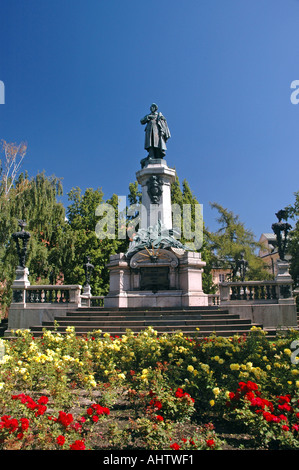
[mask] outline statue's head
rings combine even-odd
[[[158,107],[155,103],[153,103],[150,108],[151,111],[153,112],[157,111]]]

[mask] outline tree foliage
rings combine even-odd
[[[6,309],[11,300],[11,291],[10,287],[13,281],[18,261],[15,245],[12,240],[12,233],[19,230],[18,221],[24,219],[27,223],[27,229],[31,235],[28,246],[27,266],[30,274],[29,278],[32,283],[48,282],[50,272],[52,268],[49,261],[51,250],[57,245],[59,229],[65,222],[65,211],[63,205],[57,199],[62,193],[62,181],[54,176],[48,178],[43,172],[30,179],[27,174],[21,173],[10,188],[8,196],[4,189],[6,182],[2,180],[0,199],[0,271],[0,282],[2,287],[1,298],[2,309]]]
[[[237,264],[243,254],[245,259],[248,263],[248,269],[246,275],[246,279],[251,280],[263,280],[269,278],[270,276],[262,260],[258,256],[256,252],[260,245],[255,239],[253,232],[247,229],[244,224],[237,215],[217,203],[211,203],[211,207],[219,212],[218,218],[216,219],[221,227],[215,232],[206,232],[210,242],[210,247],[212,251],[212,263],[216,266],[230,269],[232,273],[232,279],[234,279]]]
[[[295,199],[294,203],[286,207],[286,210],[289,218],[293,220],[294,224],[289,234],[289,238],[287,250],[291,256],[290,267],[290,272],[294,281],[297,287],[299,284],[299,191],[294,193]]]
[[[109,284],[108,272],[105,267],[109,260],[110,255],[114,254],[122,248],[123,241],[117,239],[117,196],[113,194],[112,198],[105,201],[103,197],[103,192],[99,189],[87,188],[83,194],[81,188],[73,188],[68,195],[69,204],[67,208],[67,222],[59,235],[59,244],[52,254],[51,259],[52,264],[56,266],[56,273],[62,272],[65,284],[79,284],[83,286],[85,282],[84,264],[86,256],[90,256],[90,259],[95,268],[92,274],[91,281],[92,291],[93,295],[102,295],[107,293]],[[109,238],[105,237],[99,240],[95,229],[99,219],[96,214],[96,209],[103,203],[112,205],[115,210],[115,238]]]

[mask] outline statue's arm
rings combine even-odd
[[[140,120],[141,124],[145,124],[150,121],[149,115],[146,115],[145,117]]]

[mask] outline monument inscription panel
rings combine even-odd
[[[169,267],[162,266],[160,267],[148,267],[140,268],[140,290],[147,290],[151,291],[156,292],[160,290],[169,290]]]

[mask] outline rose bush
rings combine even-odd
[[[291,343],[299,336],[297,331],[289,331],[286,336],[278,337],[276,341],[269,341],[261,329],[253,328],[247,337],[235,335],[229,338],[214,336],[188,338],[181,332],[160,335],[151,327],[135,336],[129,329],[122,337],[115,337],[97,330],[83,337],[77,337],[73,328],[68,328],[65,333],[44,330],[42,338],[34,338],[29,330],[15,331],[16,339],[2,341],[6,352],[0,359],[0,436],[2,448],[37,448],[78,449],[94,447],[92,435],[103,441],[112,448],[118,445],[132,447],[138,437],[146,448],[191,448],[219,449],[220,443],[215,432],[202,427],[202,421],[214,417],[238,426],[242,425],[256,440],[256,446],[284,448],[298,448],[299,410],[299,372],[296,364],[292,359]],[[132,414],[121,430],[110,422],[114,405],[123,397],[130,401]],[[174,436],[174,426],[187,420],[197,428],[196,432],[187,436]],[[71,409],[77,406],[81,391],[90,402],[85,411],[80,409],[75,417]],[[146,437],[150,428],[151,438]],[[97,402],[92,402],[96,394]],[[101,429],[105,422],[105,432]]]

